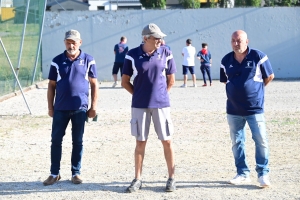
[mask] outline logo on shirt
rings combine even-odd
[[[78,65],[84,65],[84,60],[80,59],[82,60],[80,60]]]
[[[139,59],[143,59],[143,56],[140,56]]]
[[[232,68],[234,66],[230,65],[229,68]]]
[[[65,62],[61,63],[64,64],[68,64]]]
[[[251,63],[253,62],[251,61],[247,61],[247,66],[244,68],[252,68]]]
[[[162,60],[160,53],[157,57],[158,60]]]

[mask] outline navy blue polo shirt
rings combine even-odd
[[[161,47],[154,52],[150,57],[142,49],[143,43],[140,46],[130,50],[126,55],[123,67],[123,74],[130,76],[134,76],[133,84],[134,88],[132,99],[132,107],[137,108],[161,108],[170,107],[169,96],[167,89],[167,82],[166,75],[170,75],[176,73],[176,65],[173,58],[172,52],[165,48]]]
[[[198,52],[197,57],[199,57],[204,60],[202,61],[204,62],[200,61],[201,65],[211,66],[210,65],[211,54],[209,50],[207,50],[207,54],[204,54],[200,51]]]
[[[88,110],[89,82],[88,77],[97,78],[97,70],[94,58],[80,50],[80,55],[72,62],[66,55],[66,51],[53,59],[51,64],[49,73],[48,78],[50,80],[56,81],[56,90],[54,108],[56,110],[76,110],[83,109]]]
[[[263,79],[268,78],[273,72],[271,64],[267,56],[262,52],[258,50],[248,48],[248,53],[244,60],[240,64],[234,57],[234,52],[231,52],[224,56],[221,62],[220,75],[220,82],[226,82],[227,106],[227,114],[247,116],[248,115],[259,114],[264,112],[264,84]]]
[[[114,47],[114,50],[116,54],[115,55],[115,62],[123,63],[125,58],[125,56],[128,51],[128,46],[124,43],[118,43],[120,44],[116,44]]]

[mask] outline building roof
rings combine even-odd
[[[79,0],[47,0],[47,6],[52,6],[58,4],[67,2],[72,3],[81,4],[86,6],[90,6],[89,5],[88,3],[85,3]]]

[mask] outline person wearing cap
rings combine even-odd
[[[196,76],[194,70],[195,63],[194,58],[195,58],[196,50],[194,46],[192,46],[192,41],[191,39],[187,39],[186,42],[186,46],[182,49],[182,53],[183,59],[182,65],[184,80],[184,84],[180,86],[184,88],[186,88],[187,87],[188,71],[189,70],[192,76],[193,83],[193,87],[197,87],[196,80]]]
[[[83,150],[83,138],[85,123],[87,117],[92,118],[96,117],[97,100],[98,96],[97,79],[97,70],[94,58],[90,55],[83,52],[80,48],[82,42],[80,34],[77,30],[70,30],[65,33],[64,42],[66,49],[63,53],[58,55],[52,60],[48,77],[49,81],[47,94],[48,104],[48,115],[53,118],[52,123],[51,146],[51,160],[50,175],[43,183],[45,186],[53,184],[61,179],[60,170],[60,163],[62,155],[62,141],[69,122],[71,121],[72,125],[72,143],[71,168],[72,176],[71,181],[75,184],[83,183],[80,177],[81,162]],[[91,104],[89,108],[89,85],[91,89]]]
[[[148,139],[150,124],[152,119],[156,133],[163,146],[168,172],[168,178],[165,191],[170,192],[174,191],[176,187],[174,176],[175,171],[174,152],[171,140],[174,130],[170,114],[170,107],[169,92],[174,84],[175,80],[176,65],[171,51],[161,46],[161,41],[165,35],[156,24],[150,23],[142,29],[142,36],[144,43],[137,47],[130,50],[126,55],[123,68],[122,85],[132,96],[131,113],[131,134],[136,138],[135,157],[135,177],[130,185],[126,190],[128,192],[133,192],[142,188],[142,181],[141,177],[146,144]],[[133,84],[129,81],[133,76]]]
[[[208,44],[206,43],[202,43],[202,50],[198,52],[197,57],[200,61],[201,64],[200,69],[202,73],[203,77],[204,84],[202,85],[203,87],[207,86],[206,79],[206,72],[207,74],[210,82],[210,86],[212,86],[212,82],[210,70],[212,64],[212,60],[210,51],[208,49]]]
[[[122,70],[125,57],[125,56],[128,51],[128,47],[126,43],[127,42],[127,38],[123,36],[122,36],[119,43],[114,46],[115,61],[113,66],[112,73],[114,79],[114,83],[112,86],[112,87],[116,87],[118,85],[117,76],[118,73],[120,69],[120,71],[121,77],[122,75]]]

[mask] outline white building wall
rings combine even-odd
[[[80,31],[82,36],[83,41],[82,50],[94,56],[97,64],[99,75],[99,80],[112,80],[111,73],[114,60],[113,46],[119,42],[121,36],[126,36],[128,39],[128,44],[131,49],[137,46],[141,43],[141,32],[143,27],[147,24],[153,22],[160,26],[163,32],[167,33],[166,42],[172,49],[177,66],[176,79],[182,79],[182,58],[181,51],[185,44],[186,39],[190,38],[197,50],[201,50],[201,42],[207,42],[212,55],[213,62],[212,69],[212,76],[215,80],[219,78],[220,61],[224,55],[231,51],[231,46],[230,42],[232,32],[238,29],[243,29],[248,33],[248,37],[250,41],[249,46],[254,48],[259,49],[267,54],[272,64],[276,78],[300,78],[300,58],[299,54],[300,46],[300,7],[293,7],[269,8],[264,8],[198,9],[153,10],[130,10],[108,11],[81,11],[59,12],[47,12],[46,14],[42,44],[42,57],[43,77],[47,78],[51,60],[57,55],[63,52],[65,48],[63,41],[64,33],[69,29],[76,29]],[[195,57],[196,65],[196,74],[198,78],[202,77],[199,67],[199,63]]]

